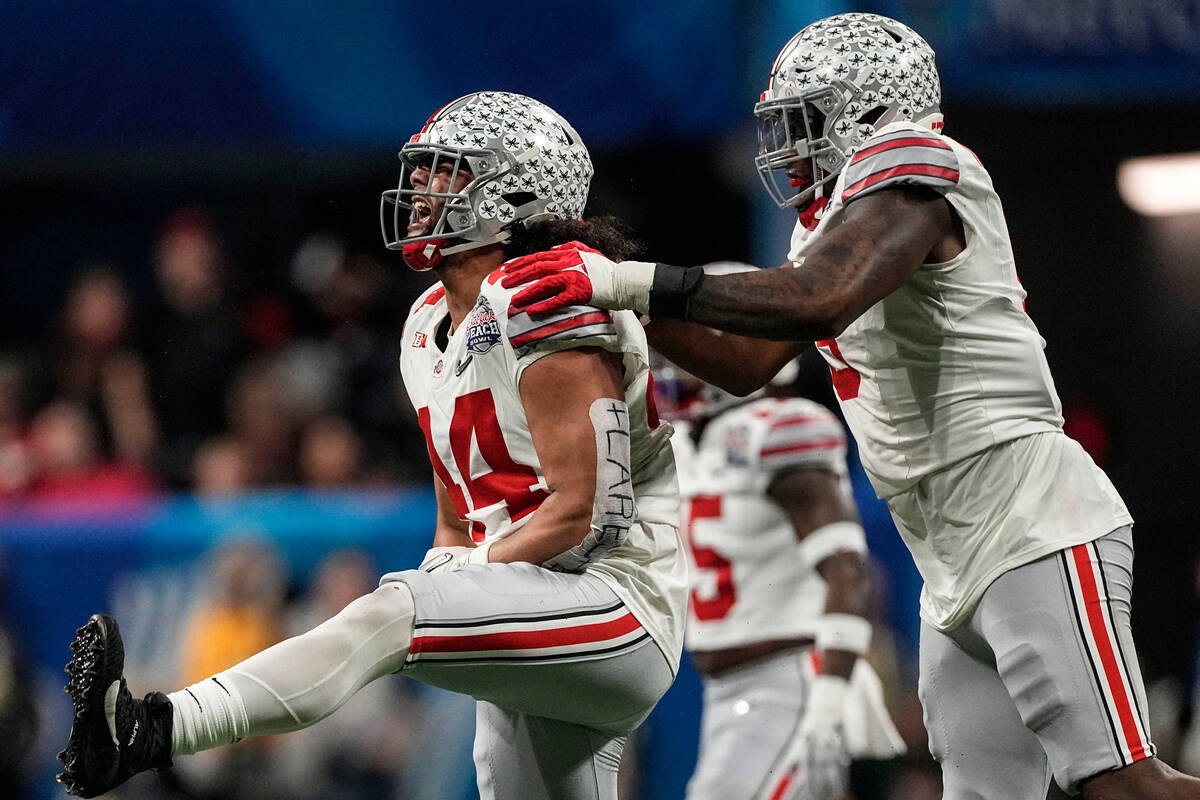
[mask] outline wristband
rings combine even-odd
[[[838,650],[855,653],[860,656],[865,655],[869,648],[872,631],[872,624],[864,618],[856,615],[843,613],[825,613],[817,621],[815,643],[818,651]]]
[[[686,321],[689,299],[697,291],[704,276],[703,268],[697,267],[680,267],[656,262],[649,298],[649,312],[652,317],[662,316]]]
[[[864,529],[860,523],[853,521],[839,521],[824,525],[811,531],[800,541],[799,548],[802,560],[806,565],[814,567],[827,558],[839,552],[849,551],[866,556],[867,548]]]

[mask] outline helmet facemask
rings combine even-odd
[[[740,397],[706,382],[668,361],[652,351],[652,370],[654,385],[654,397],[656,408],[661,418],[673,422],[683,422],[698,425],[725,411],[757,397],[762,393],[757,392],[748,397]]]
[[[801,95],[760,102],[754,109],[758,118],[759,152],[755,159],[755,164],[765,187],[778,206],[803,209],[825,194],[824,187],[835,180],[849,159],[836,142],[830,128],[855,93],[854,87],[823,86]],[[801,160],[809,160],[811,167],[811,182],[796,191],[787,172],[789,166]]]
[[[408,143],[400,151],[402,167],[398,188],[381,193],[381,222],[386,248],[402,249],[406,244],[454,239],[461,240],[456,244],[441,247],[440,253],[447,255],[507,240],[510,235],[506,232],[480,237],[478,222],[472,207],[472,197],[480,187],[511,169],[511,164],[498,165],[496,153],[488,150],[453,147],[441,144]],[[407,232],[408,226],[427,208],[432,214],[432,223],[425,233],[411,236]],[[446,191],[432,191],[434,172],[444,164],[450,164],[450,173]],[[423,167],[430,169],[430,178],[425,188],[413,188],[412,174]],[[452,189],[463,172],[471,175],[470,181],[457,192]]]

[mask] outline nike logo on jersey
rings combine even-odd
[[[454,372],[456,377],[461,375],[469,365],[473,359],[473,354],[469,354],[464,358],[460,359],[456,364]]]

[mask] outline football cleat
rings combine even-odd
[[[154,691],[138,701],[131,696],[123,676],[123,644],[116,620],[109,615],[95,614],[76,633],[76,639],[70,646],[73,656],[65,668],[69,678],[65,690],[71,696],[73,719],[67,747],[57,755],[64,768],[57,778],[70,794],[86,798],[98,796],[123,783],[136,773],[149,769],[164,769],[171,766],[172,706],[165,694]]]

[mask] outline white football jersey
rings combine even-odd
[[[965,250],[949,262],[922,265],[900,287],[862,314],[837,338],[816,343],[831,369],[833,384],[850,428],[858,442],[863,466],[878,495],[886,500],[926,582],[923,610],[928,620],[944,628],[963,616],[978,595],[1001,571],[1129,523],[1128,512],[1105,476],[1062,431],[1061,405],[1043,352],[1045,343],[1023,306],[1026,294],[1018,279],[1002,207],[987,171],[970,150],[948,137],[912,123],[898,122],[880,128],[863,144],[835,182],[828,204],[811,230],[800,220],[794,230],[789,258],[800,269],[807,250],[827,230],[839,225],[847,204],[880,189],[904,185],[925,187],[943,194],[962,220],[966,242]],[[909,494],[929,493],[923,482],[996,446],[1036,434],[1052,435],[1018,472],[1032,486],[1059,483],[1086,490],[1083,497],[1065,497],[1052,509],[1011,496],[1021,481],[1016,475],[983,479],[994,513],[981,512],[980,524],[955,518],[954,508],[940,508],[937,514]],[[1061,507],[1088,507],[1074,518],[1059,513]],[[1034,514],[1033,519],[1017,519],[1008,511],[1016,507]]]
[[[691,586],[686,643],[690,650],[715,650],[769,640],[815,635],[815,622],[824,610],[826,584],[809,561],[783,508],[767,497],[766,490],[779,471],[799,467],[826,469],[841,476],[847,493],[845,432],[840,421],[825,407],[803,398],[765,398],[729,410],[709,421],[696,444],[681,425],[672,437],[678,470],[681,501],[681,532],[692,560]]]
[[[477,543],[510,535],[530,519],[547,495],[544,476],[530,433],[518,387],[523,370],[543,356],[574,347],[600,347],[623,356],[625,400],[628,406],[636,519],[625,542],[585,567],[604,580],[630,609],[675,666],[681,647],[686,598],[686,559],[677,541],[678,499],[668,424],[660,424],[647,397],[649,378],[647,347],[642,327],[632,312],[610,312],[576,305],[534,320],[527,314],[507,315],[512,291],[499,286],[499,269],[484,281],[475,307],[439,350],[438,329],[449,324],[444,288],[438,283],[416,301],[405,324],[401,369],[407,392],[418,415],[435,472],[447,490],[460,517],[468,522]]]

